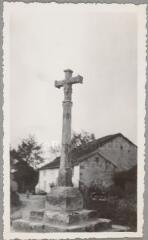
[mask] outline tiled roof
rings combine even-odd
[[[85,154],[87,154],[94,151],[108,142],[109,142],[116,138],[116,137],[120,137],[120,136],[130,143],[131,144],[135,146],[136,146],[135,144],[130,141],[130,140],[120,133],[116,133],[118,134],[108,135],[107,136],[94,140],[93,141],[86,144],[81,145],[78,147],[74,149],[73,150],[71,154],[72,159],[76,160],[77,159]]]
[[[56,157],[53,161],[45,165],[38,169],[40,170],[53,169],[59,168],[60,164],[60,157]]]
[[[56,157],[53,161],[41,167],[39,170],[52,169],[54,169],[59,168],[60,162],[60,157]]]
[[[96,150],[100,147],[104,145],[106,143],[113,140],[115,138],[121,136],[127,141],[131,144],[135,146],[136,146],[135,144],[131,142],[128,138],[124,137],[121,133],[116,133],[118,134],[108,135],[107,136],[94,140],[93,141],[86,144],[81,145],[78,147],[72,150],[71,155],[73,165],[77,165],[79,162],[79,158],[85,155],[95,151]],[[52,169],[59,168],[60,162],[60,157],[57,157],[51,162],[45,165],[38,170]]]

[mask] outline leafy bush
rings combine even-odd
[[[118,223],[119,224],[127,225],[131,227],[136,229],[137,223],[137,207],[136,200],[135,198],[131,199],[133,200],[125,198],[123,199],[119,199],[117,203],[116,208],[114,219],[114,221]]]
[[[102,218],[108,218],[112,220],[114,224],[124,225],[130,227],[131,231],[136,231],[137,225],[137,204],[136,195],[135,193],[127,194],[118,186],[113,186],[111,187],[105,191],[103,191],[92,188],[85,190],[86,193],[87,191],[87,196],[85,193],[86,207],[86,208],[93,209],[98,211],[98,216]],[[95,196],[96,197],[91,197],[91,196]]]

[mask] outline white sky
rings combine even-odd
[[[110,11],[110,5],[106,6],[106,10],[102,11],[98,5],[82,4],[34,4],[12,3],[10,9],[10,115],[11,145],[15,146],[19,143],[20,139],[26,137],[30,134],[34,134],[39,142],[50,145],[55,141],[60,143],[61,139],[62,125],[62,111],[63,89],[56,89],[54,86],[54,80],[62,80],[64,77],[63,69],[70,68],[74,70],[74,75],[79,74],[84,77],[84,83],[73,86],[72,130],[78,131],[85,130],[95,134],[96,138],[120,132],[136,143],[137,123],[137,92],[137,19],[136,6],[133,7],[135,11],[127,11],[125,5],[122,6],[123,11]]]

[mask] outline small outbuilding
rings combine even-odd
[[[77,187],[85,186],[87,188],[97,186],[97,188],[104,189],[109,187],[114,184],[114,172],[121,172],[126,171],[132,168],[137,165],[137,146],[122,134],[118,133],[119,134],[110,135],[100,138],[91,142],[87,144],[82,145],[73,150],[71,154],[73,170],[73,174],[72,181],[74,186]],[[53,185],[56,184],[57,180],[60,163],[60,157],[57,157],[51,162],[45,165],[39,169],[39,180],[35,190],[40,191],[44,191],[48,193]]]

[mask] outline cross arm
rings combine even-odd
[[[63,86],[64,84],[64,80],[62,81],[55,81],[55,87],[59,88]]]
[[[75,77],[72,77],[70,81],[71,81],[72,84],[79,83],[83,83],[83,77],[79,75]]]

